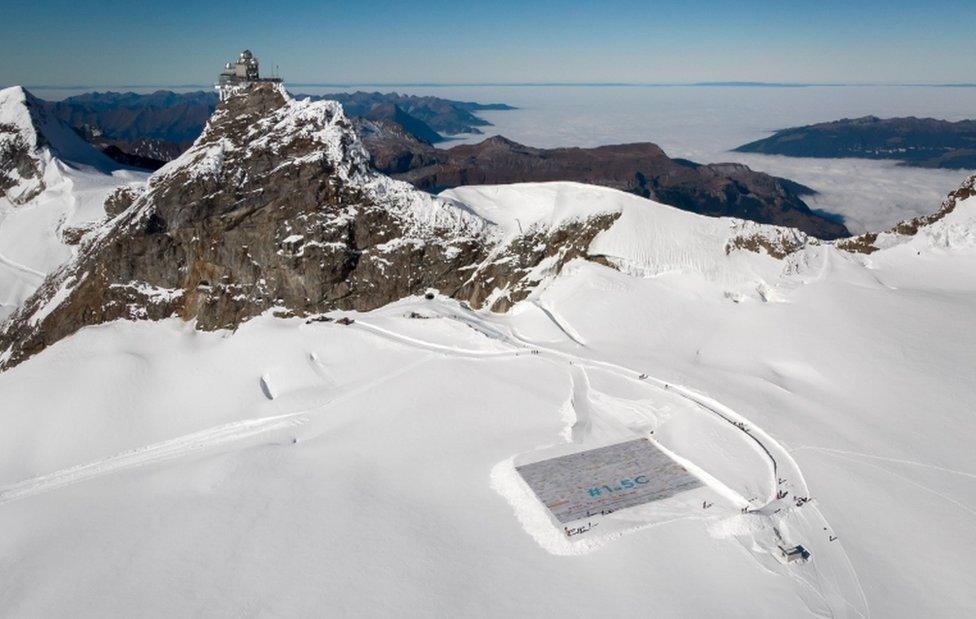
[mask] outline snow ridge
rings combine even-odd
[[[0,133],[0,150],[19,137],[32,157],[41,165],[40,173],[54,158],[73,166],[86,167],[105,173],[118,169],[118,165],[90,145],[65,123],[48,113],[42,102],[21,86],[13,86],[0,90],[0,125],[7,128],[6,134]]]

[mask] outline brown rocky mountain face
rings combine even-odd
[[[586,148],[539,149],[525,146],[501,137],[490,138],[478,144],[439,149],[417,140],[390,123],[361,121],[360,129],[377,169],[426,190],[433,191],[469,184],[503,184],[519,182],[572,181],[605,186],[637,194],[681,209],[706,215],[735,217],[758,222],[793,227],[823,240],[851,236],[842,223],[814,212],[803,202],[801,195],[814,192],[796,183],[755,171],[743,165],[732,163],[704,165],[668,157],[660,147],[649,142]]]
[[[503,238],[495,226],[456,204],[436,198],[371,171],[367,155],[338,103],[326,101],[293,101],[279,85],[261,84],[242,88],[219,106],[193,148],[152,176],[144,193],[123,188],[108,200],[109,219],[83,238],[77,257],[53,274],[5,325],[0,337],[0,367],[9,367],[84,327],[119,319],[159,319],[178,316],[204,330],[232,328],[269,309],[285,315],[311,315],[335,309],[371,310],[403,297],[434,289],[473,305],[501,311],[528,295],[539,278],[558,271],[567,260],[584,256],[593,236],[611,225],[617,214],[602,215],[553,229],[530,229],[515,238]]]
[[[18,204],[28,201],[43,191],[44,186],[40,179],[40,171],[34,159],[31,155],[31,149],[20,133],[19,129],[12,124],[0,123],[0,196],[6,196],[11,202]],[[26,193],[14,195],[10,194],[11,190],[15,189],[21,181],[27,179],[38,179],[36,185]]]

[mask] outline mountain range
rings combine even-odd
[[[377,121],[350,119],[338,101],[295,99],[279,84],[261,83],[232,88],[189,148],[150,176],[106,158],[21,87],[0,90],[0,287],[5,305],[0,335],[0,605],[18,616],[240,615],[578,615],[658,613],[665,616],[965,616],[973,610],[970,562],[972,477],[974,311],[976,302],[976,175],[924,216],[868,235],[825,242],[795,228],[692,213],[619,189],[567,181],[458,186],[432,194],[374,169],[361,128]],[[570,501],[683,478],[683,488],[564,522],[520,472],[532,464],[551,464],[636,441],[658,454],[655,467],[608,461],[579,472],[589,483],[569,485]],[[518,158],[520,146],[497,141],[501,159]],[[531,160],[570,155],[540,151]],[[576,155],[559,165],[585,166]]]
[[[157,160],[156,167],[174,158],[189,147],[201,132],[217,104],[218,98],[216,92],[202,91],[182,93],[161,90],[147,94],[128,92],[91,92],[45,103],[51,113],[79,131],[90,141],[102,148],[115,146],[125,154]],[[395,122],[419,139],[432,143],[444,140],[442,133],[478,133],[488,123],[472,113],[483,110],[500,110],[515,109],[503,104],[483,104],[398,94],[398,93],[361,92],[320,95],[297,95],[315,100],[336,100],[343,104],[350,115]]]
[[[462,185],[531,182],[572,181],[605,186],[655,200],[691,212],[714,216],[732,216],[758,222],[795,227],[820,239],[834,239],[851,235],[839,219],[811,210],[802,198],[817,192],[796,182],[755,171],[744,165],[734,163],[702,164],[670,157],[655,143],[636,143],[584,148],[539,149],[519,144],[500,136],[491,137],[477,144],[441,149],[425,143],[387,123],[358,122],[358,126],[371,156],[372,163],[378,170],[425,190],[435,192]]]
[[[653,198],[682,209],[710,215],[740,217],[763,223],[794,226],[817,237],[831,239],[851,235],[839,218],[812,211],[802,199],[816,192],[795,182],[770,176],[736,164],[701,164],[668,157],[656,144],[646,143],[584,149],[534,149],[496,136],[478,145],[444,149],[433,146],[444,139],[441,133],[474,133],[489,123],[473,114],[478,111],[513,109],[503,104],[484,104],[405,95],[358,92],[319,96],[295,95],[298,99],[337,100],[355,121],[376,168],[430,192],[463,184],[569,180],[602,185]],[[182,153],[202,130],[217,101],[215,94],[201,92],[181,94],[160,91],[145,96],[132,93],[91,93],[47,104],[53,114],[79,130],[90,142],[122,164],[153,170]]]
[[[884,119],[874,116],[865,116],[785,129],[775,132],[772,136],[739,146],[734,150],[741,152],[783,155],[794,157],[839,158],[849,157],[898,160],[905,165],[928,168],[963,169],[976,170],[976,120],[949,121],[930,118],[905,117]]]

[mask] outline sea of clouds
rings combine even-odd
[[[484,128],[486,135],[464,136],[458,142],[476,142],[496,133],[525,144],[538,147],[589,146],[642,141],[654,141],[674,157],[683,157],[704,163],[734,161],[808,185],[820,193],[805,200],[814,208],[841,215],[852,232],[884,229],[904,219],[935,210],[947,192],[957,187],[973,171],[955,170],[929,170],[902,166],[890,161],[851,159],[806,159],[730,152],[737,146],[764,137],[781,128],[867,115],[932,117],[953,120],[976,117],[976,88],[903,86],[733,87],[677,86],[448,86],[396,88],[403,92],[482,102],[502,102],[517,106],[519,110],[480,112],[493,126]]]

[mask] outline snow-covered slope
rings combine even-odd
[[[85,142],[68,126],[45,112],[40,102],[20,86],[0,90],[0,319],[6,317],[34,291],[46,275],[73,255],[71,245],[88,225],[104,217],[104,200],[118,186],[143,182],[147,174],[123,169]]]
[[[114,322],[86,328],[0,375],[0,576],[0,604],[10,616],[170,614],[545,616],[563,615],[953,617],[973,614],[976,480],[973,361],[976,296],[975,197],[961,198],[946,216],[867,255],[807,242],[782,230],[690,215],[604,189],[557,184],[454,189],[449,195],[498,226],[500,236],[602,214],[620,214],[592,243],[613,267],[577,259],[505,314],[475,311],[448,297],[411,297],[368,313],[347,313],[354,324],[262,315],[232,332],[201,332],[179,320]],[[692,493],[611,514],[583,534],[568,538],[514,473],[520,463],[642,436],[651,438],[704,483]],[[808,562],[784,564],[775,558],[780,543],[801,544],[813,554]]]
[[[0,124],[13,126],[26,145],[30,153],[37,157],[43,173],[45,167],[55,158],[79,166],[85,166],[106,173],[118,168],[118,164],[96,150],[67,125],[46,111],[43,107],[42,103],[21,86],[14,86],[0,90]]]
[[[598,234],[589,248],[589,255],[603,258],[619,270],[641,277],[660,276],[669,273],[681,273],[687,276],[700,277],[726,287],[729,292],[753,294],[768,281],[777,279],[783,270],[782,255],[804,247],[811,239],[797,230],[727,218],[703,217],[613,189],[584,184],[559,182],[463,187],[446,191],[439,195],[465,203],[476,213],[497,224],[511,236],[535,229],[557,229],[571,222],[584,221],[606,214],[620,214],[610,229]],[[762,239],[765,246],[755,245],[753,239]],[[754,251],[740,251],[754,244]]]

